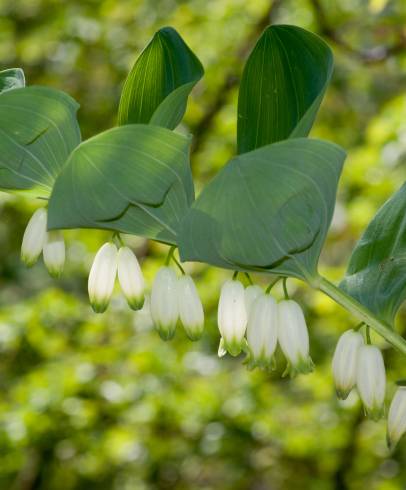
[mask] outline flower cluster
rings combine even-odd
[[[348,329],[340,338],[337,344],[333,358],[332,366],[337,395],[341,399],[346,399],[353,388],[356,387],[364,407],[365,414],[374,420],[379,420],[384,414],[385,410],[386,376],[384,363],[382,354],[378,347],[365,343],[362,334],[358,331]],[[389,409],[387,438],[389,447],[394,447],[400,438],[406,431],[406,387],[400,386],[395,394]]]
[[[57,231],[47,231],[47,212],[45,208],[39,208],[32,216],[25,230],[22,243],[21,252],[21,258],[24,263],[30,267],[35,264],[42,252],[45,265],[51,276],[55,277],[59,277],[62,273],[65,261],[65,243],[61,232]]]
[[[274,364],[274,354],[278,343],[287,360],[287,366],[284,375],[289,374],[293,376],[298,373],[307,373],[313,371],[313,363],[309,354],[309,338],[306,324],[302,309],[295,301],[288,299],[283,300],[278,303],[270,294],[262,291],[258,286],[252,285],[246,288],[236,279],[225,282],[221,291],[218,310],[218,324],[221,336],[219,355],[223,355],[227,351],[234,356],[238,355],[242,350],[247,350],[247,363],[249,367],[273,368]]]

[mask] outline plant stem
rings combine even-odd
[[[404,354],[406,354],[406,340],[398,334],[388,325],[384,322],[380,320],[370,311],[349,295],[323,277],[319,277],[313,284],[313,286],[321,291],[346,309],[361,321],[372,328],[388,342]]]
[[[283,277],[283,288],[284,296],[285,300],[289,300],[289,295],[287,289],[287,284],[286,286],[287,280],[286,276],[284,279]]]

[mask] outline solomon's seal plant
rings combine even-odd
[[[234,272],[222,287],[218,306],[219,356],[245,354],[248,368],[273,369],[275,348],[279,345],[287,361],[286,374],[308,373],[313,370],[307,325],[301,306],[290,298],[286,280],[293,277],[320,291],[349,311],[360,325],[341,336],[333,360],[333,372],[338,396],[343,399],[356,387],[368,416],[377,419],[385,413],[386,381],[382,352],[370,342],[370,328],[406,356],[406,341],[393,329],[396,314],[406,295],[406,183],[384,204],[368,226],[352,254],[346,274],[338,286],[318,273],[318,261],[334,211],[337,188],[346,155],[344,150],[334,143],[308,137],[333,71],[333,54],[320,37],[295,26],[276,25],[266,28],[245,64],[239,90],[236,153],[196,198],[189,160],[192,137],[176,131],[185,111],[190,92],[203,75],[202,64],[172,27],[159,30],[139,57],[124,83],[118,110],[118,125],[82,142],[76,115],[78,104],[65,93],[51,88],[26,85],[22,69],[0,71],[0,189],[27,193],[42,203],[28,224],[22,243],[21,258],[30,267],[43,252],[45,265],[53,276],[61,275],[66,253],[61,229],[88,228],[111,230],[111,241],[101,246],[90,269],[88,290],[94,312],[103,313],[108,306],[117,276],[129,306],[151,319],[163,340],[172,338],[179,321],[192,341],[203,335],[204,310],[192,278],[185,274],[181,262],[198,261]],[[145,283],[135,254],[124,242],[121,233],[138,235],[170,246],[167,259],[158,272],[143,307]],[[388,441],[392,448],[406,429],[406,394],[402,382],[389,408]],[[265,292],[251,281],[252,272],[269,276],[269,286]],[[285,298],[278,303],[272,295],[272,286],[282,279]]]

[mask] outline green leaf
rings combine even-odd
[[[5,91],[0,94],[0,188],[4,190],[15,190],[28,191],[37,197],[48,197],[57,175],[71,152],[80,142],[80,131],[76,117],[76,113],[79,106],[73,99],[64,93],[53,89],[32,86],[25,88]]]
[[[406,182],[380,209],[368,226],[353,252],[351,257],[346,275],[340,286],[344,290],[373,312],[382,320],[392,325],[397,311],[406,297]]]
[[[188,96],[194,86],[204,74],[202,64],[173,28],[167,27],[158,31],[140,56],[126,79],[120,100],[118,120],[120,125],[132,123],[148,123],[173,129],[179,124],[185,112]]]
[[[55,183],[49,204],[48,225],[49,229],[70,228],[101,228],[139,235],[176,245],[177,232],[180,222],[194,198],[193,184],[189,163],[190,138],[160,127],[149,125],[127,125],[106,131],[84,142],[74,150]]]
[[[283,275],[309,279],[316,275],[318,258],[333,214],[337,186],[345,156],[344,151],[336,145],[323,141],[301,138],[282,141],[236,157],[219,172],[194,203],[182,224],[179,243],[182,260],[206,262],[223,268],[248,271],[269,271]]]
[[[333,56],[331,50],[321,38],[299,27],[286,25],[275,25],[267,28],[258,41],[245,66],[239,90],[237,139],[238,153],[244,153],[269,144],[289,138],[307,136],[312,126],[333,70]]]
[[[0,93],[17,88],[21,88],[25,86],[25,78],[23,70],[20,68],[13,68],[0,71]]]

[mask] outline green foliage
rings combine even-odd
[[[80,132],[76,117],[78,105],[73,99],[64,93],[56,90],[42,87],[27,87],[0,93],[0,145],[1,149],[0,164],[0,188],[8,190],[21,190],[28,191],[36,197],[48,197],[56,177],[71,152],[80,143]]]
[[[140,124],[114,128],[88,140],[75,149],[56,180],[50,200],[48,224],[50,229],[67,228],[101,228],[139,235],[175,245],[179,224],[194,197],[194,192],[189,163],[189,151],[190,139],[186,137],[163,128]]]
[[[239,153],[250,151],[265,145],[292,137],[307,136],[312,126],[332,73],[333,65],[333,56],[331,50],[321,38],[301,28],[287,25],[268,26],[258,41],[245,66],[240,86],[238,105],[238,131],[237,140]]]
[[[199,261],[230,269],[253,271],[267,271],[307,279],[316,276],[318,258],[328,230],[334,209],[337,185],[345,157],[344,150],[333,144],[317,140],[297,138],[266,146],[235,158],[207,185],[193,205],[183,222],[180,238],[180,253],[183,260]]]
[[[175,30],[169,26],[158,30],[151,41],[142,53],[126,79],[120,101],[118,120],[119,124],[140,123],[148,123],[173,129],[179,124],[185,112],[188,97],[191,90],[203,75],[204,71],[200,62]]]
[[[25,78],[23,70],[20,68],[13,68],[0,71],[0,93],[9,90],[17,88],[21,88],[25,86]]]
[[[381,208],[368,226],[360,240],[353,251],[345,278],[341,284],[343,289],[389,324],[393,326],[395,315],[406,297],[406,183]]]

